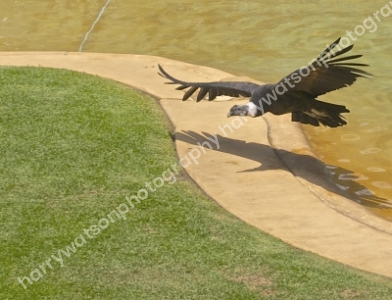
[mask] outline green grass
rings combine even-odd
[[[126,220],[118,219],[93,239],[88,239],[84,233],[86,243],[69,257],[64,257],[64,267],[52,260],[53,268],[26,289],[17,281],[18,277],[27,276],[48,258],[67,246],[78,236],[125,201],[125,196],[133,195],[177,161],[168,131],[170,127],[161,109],[155,100],[123,85],[96,77],[69,71],[37,68],[0,68],[0,75],[0,267],[0,299],[273,299],[392,299],[392,280],[349,268],[292,247],[239,221],[209,199],[180,173],[175,184],[166,184],[130,210]]]

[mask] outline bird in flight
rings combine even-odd
[[[346,62],[358,58],[363,55],[354,55],[339,58],[335,58],[350,51],[353,45],[341,49],[339,45],[340,38],[325,49],[322,53],[307,66],[301,68],[291,73],[275,84],[267,84],[261,85],[249,82],[230,81],[214,82],[189,82],[178,80],[170,75],[159,65],[159,75],[169,80],[168,84],[179,84],[178,90],[183,90],[189,88],[185,93],[182,100],[186,100],[199,89],[196,102],[198,102],[208,95],[208,101],[214,100],[217,96],[224,95],[235,97],[250,97],[249,102],[244,105],[234,105],[226,116],[245,116],[258,117],[268,112],[276,115],[280,115],[288,113],[292,113],[291,121],[318,126],[320,123],[328,127],[336,127],[348,124],[341,114],[350,112],[345,106],[328,103],[318,100],[317,97],[332,91],[351,85],[360,77],[368,78],[373,75],[356,67],[369,66],[365,64]]]

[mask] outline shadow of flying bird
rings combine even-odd
[[[261,165],[253,169],[247,169],[239,171],[239,173],[254,172],[263,172],[273,170],[283,170],[291,172],[294,176],[299,177],[314,185],[319,186],[330,192],[347,198],[364,206],[385,210],[392,210],[392,204],[390,200],[371,194],[355,193],[358,191],[368,190],[366,186],[360,184],[360,182],[355,181],[356,177],[352,171],[342,168],[336,166],[332,166],[337,174],[341,174],[352,175],[349,185],[349,188],[344,190],[338,187],[334,182],[339,182],[338,178],[332,181],[332,175],[328,170],[324,162],[312,156],[305,154],[298,154],[282,149],[273,148],[269,145],[254,143],[250,143],[243,140],[239,140],[219,135],[215,136],[206,132],[199,133],[192,131],[175,132],[175,139],[193,145],[198,146],[209,138],[215,138],[219,140],[219,148],[211,148],[204,146],[206,149],[219,152],[224,153],[254,161]],[[296,168],[291,170],[289,162],[295,162]],[[278,156],[280,160],[270,159],[271,154]],[[347,184],[347,180],[340,183]]]
[[[291,73],[275,84],[269,84],[261,85],[249,82],[187,82],[176,79],[170,75],[159,65],[159,75],[170,80],[169,84],[179,84],[178,90],[188,89],[185,93],[182,100],[186,100],[200,88],[197,97],[197,103],[208,95],[208,101],[214,100],[217,96],[224,95],[235,97],[251,97],[246,105],[234,105],[226,116],[246,116],[257,117],[269,112],[276,115],[280,115],[288,113],[292,114],[292,121],[315,126],[319,126],[320,123],[328,127],[336,127],[348,124],[340,114],[350,112],[345,106],[328,103],[318,100],[317,97],[332,91],[351,85],[360,77],[368,78],[373,75],[356,67],[369,66],[365,64],[346,62],[358,58],[363,55],[355,55],[338,58],[337,57],[351,51],[353,45],[341,49],[339,45],[340,37],[322,52],[309,66],[303,67]]]

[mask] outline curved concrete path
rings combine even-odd
[[[25,66],[38,66],[69,69],[88,73],[120,81],[157,97],[174,125],[176,132],[176,145],[179,158],[188,158],[190,162],[183,160],[187,172],[203,190],[223,207],[244,221],[287,242],[292,245],[354,267],[387,276],[392,278],[392,224],[376,217],[360,206],[338,195],[339,191],[325,178],[325,165],[313,156],[307,145],[306,140],[296,125],[290,122],[287,116],[279,117],[268,115],[262,118],[250,119],[235,118],[227,119],[225,115],[234,102],[204,101],[197,103],[192,101],[180,102],[183,92],[174,90],[174,86],[162,84],[166,81],[157,75],[157,63],[162,64],[168,72],[179,78],[202,81],[234,79],[232,75],[217,70],[150,56],[110,54],[43,52],[2,52],[0,56],[0,65]],[[200,148],[201,143],[212,148]]]

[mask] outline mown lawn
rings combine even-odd
[[[176,163],[177,159],[169,133],[170,127],[164,114],[155,100],[123,85],[96,77],[69,71],[38,68],[7,68],[0,68],[0,267],[0,299],[263,299],[392,299],[392,280],[355,270],[292,247],[245,224],[229,214],[201,192],[188,180],[182,170],[178,174],[166,172],[166,176],[171,176],[161,188],[149,192],[148,197],[131,207],[123,220],[112,211],[121,206],[125,210],[126,198],[136,194],[150,182]],[[59,259],[59,251],[73,244],[74,249],[68,251],[69,257],[62,253],[62,266],[52,255]],[[24,278],[25,289],[18,279],[28,275],[31,284]]]

